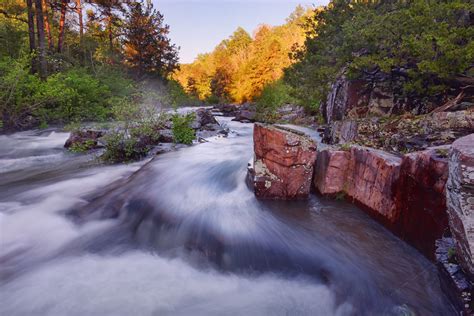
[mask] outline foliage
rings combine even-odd
[[[261,93],[265,85],[277,80],[283,75],[283,69],[292,63],[289,54],[295,46],[303,45],[304,35],[303,21],[310,12],[299,6],[288,19],[286,24],[274,27],[263,25],[258,28],[252,38],[243,28],[238,28],[228,39],[224,40],[216,47],[212,53],[199,55],[192,64],[182,65],[179,71],[173,76],[185,89],[188,94],[196,96],[200,99],[213,103],[234,102],[240,103],[256,99]]]
[[[153,8],[151,2],[103,0],[76,0],[69,6],[67,1],[43,0],[43,19],[37,19],[41,14],[35,6],[38,2],[33,0],[29,11],[28,3],[21,0],[6,0],[0,2],[0,120],[6,130],[25,129],[53,123],[66,123],[90,120],[95,121],[106,120],[112,117],[111,109],[117,103],[142,103],[146,96],[144,91],[138,91],[141,84],[138,80],[144,72],[148,77],[159,77],[165,87],[159,91],[159,103],[163,106],[179,106],[197,101],[187,96],[176,82],[168,82],[165,76],[177,66],[177,49],[168,39],[169,27],[163,23],[163,16]],[[44,28],[38,28],[38,21],[44,21]],[[38,77],[39,65],[44,76]],[[85,9],[79,11],[78,5]],[[45,36],[39,36],[41,30]],[[28,19],[30,11],[32,19]]]
[[[153,4],[149,0],[145,5],[140,2],[131,2],[129,11],[126,16],[126,20],[124,28],[124,52],[125,64],[131,68],[136,70],[138,74],[149,73],[164,77],[175,70],[177,68],[178,54],[176,46],[171,44],[170,40],[167,36],[169,32],[169,26],[163,24],[163,15],[159,12],[153,9]]]
[[[6,58],[0,62],[0,104],[3,115],[3,120],[6,128],[21,128],[23,124],[27,125],[32,118],[38,122],[51,123],[65,123],[73,121],[104,120],[110,116],[110,104],[123,97],[113,96],[109,87],[105,82],[121,82],[126,86],[132,85],[130,81],[114,74],[115,81],[103,74],[100,78],[95,77],[82,68],[74,68],[49,76],[46,81],[42,81],[38,76],[29,72],[30,57],[26,56],[19,59]]]
[[[393,81],[401,81],[400,98],[411,98],[420,99],[437,95],[446,91],[450,82],[456,75],[465,73],[473,67],[474,53],[474,30],[470,18],[474,11],[474,4],[469,0],[435,1],[416,0],[412,1],[358,1],[334,0],[324,9],[318,8],[312,18],[307,21],[309,32],[303,49],[295,51],[293,57],[299,61],[285,72],[285,79],[294,89],[295,95],[309,108],[314,108],[325,99],[330,85],[346,66],[350,77],[355,78],[370,74],[384,73],[392,75]]]
[[[93,148],[94,148],[95,144],[95,141],[93,140],[86,140],[83,142],[77,142],[73,143],[71,147],[68,149],[72,152],[77,153],[84,153],[88,151]]]
[[[195,138],[195,131],[191,128],[191,124],[195,118],[195,113],[190,113],[185,115],[181,115],[175,114],[172,118],[173,125],[172,130],[173,135],[176,142],[186,144],[191,144]]]
[[[273,122],[277,119],[276,114],[276,110],[280,107],[286,104],[291,104],[297,102],[290,94],[291,87],[286,84],[281,80],[266,85],[261,94],[258,98],[256,102],[257,117],[259,121]]]
[[[122,124],[116,131],[111,131],[104,137],[106,144],[105,153],[101,156],[104,161],[115,163],[120,162],[128,162],[141,159],[146,156],[153,147],[159,143],[160,139],[160,130],[164,128],[171,116],[165,112],[160,112],[155,106],[134,102],[130,100],[123,99],[112,107],[112,116]]]

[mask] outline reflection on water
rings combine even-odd
[[[307,202],[258,202],[245,183],[246,165],[252,154],[252,125],[224,121],[234,132],[227,138],[212,138],[209,142],[159,156],[149,162],[117,166],[100,166],[90,157],[70,154],[61,149],[68,134],[49,132],[37,135],[31,132],[1,137],[0,166],[0,271],[2,279],[0,287],[0,314],[11,315],[169,315],[405,315],[411,311],[421,315],[450,315],[452,311],[440,290],[434,266],[352,205],[313,196]]]

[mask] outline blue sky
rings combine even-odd
[[[230,36],[237,27],[241,26],[250,33],[260,24],[279,25],[285,23],[286,18],[298,4],[319,6],[327,4],[328,0],[235,0],[153,0],[154,6],[164,14],[165,22],[170,25],[170,36],[173,42],[181,47],[180,52],[180,63],[191,63],[199,53],[210,52],[222,40]]]

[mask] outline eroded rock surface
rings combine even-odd
[[[448,228],[448,216],[446,210],[446,198],[445,189],[448,176],[448,164],[447,155],[450,146],[440,146],[423,151],[408,154],[403,157],[400,170],[400,174],[396,194],[396,205],[399,216],[397,230],[400,237],[414,246],[430,258],[434,257],[436,240],[442,237]]]
[[[254,148],[255,154],[253,170],[251,170],[252,176],[252,181],[256,196],[260,198],[275,199],[298,199],[307,198],[309,194],[313,172],[313,167],[316,157],[316,145],[313,140],[302,133],[280,127],[259,124],[255,124],[254,129]]]
[[[344,191],[347,178],[347,173],[349,165],[350,153],[346,151],[328,149],[324,149],[318,152],[316,161],[314,177],[314,184],[319,193],[326,195],[334,195]]]
[[[456,251],[459,262],[465,271],[470,274],[471,278],[474,277],[474,261],[473,257],[474,251],[474,134],[469,135],[459,139],[453,143],[449,158],[449,175],[447,185],[447,196],[449,220],[450,229],[456,242]]]
[[[397,235],[418,249],[429,258],[434,259],[435,241],[441,237],[446,232],[448,225],[446,206],[445,187],[448,175],[448,169],[447,154],[450,146],[442,146],[415,153],[408,154],[402,157],[378,150],[357,146],[350,146],[344,150],[332,147],[321,150],[317,155],[314,179],[314,186],[319,193],[332,196],[343,194],[350,200],[355,202]]]

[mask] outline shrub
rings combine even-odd
[[[262,121],[269,122],[274,122],[278,119],[276,111],[283,105],[293,103],[297,103],[295,99],[290,95],[291,88],[281,80],[278,80],[266,86],[263,90],[261,94],[256,103],[257,119]]]
[[[173,135],[176,142],[186,144],[192,144],[192,142],[195,138],[195,131],[190,126],[195,117],[195,113],[190,113],[182,116],[175,114],[172,118],[173,125],[172,130]]]

